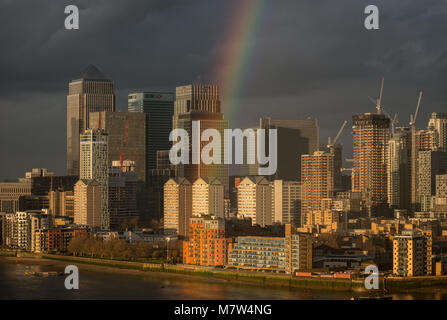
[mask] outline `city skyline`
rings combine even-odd
[[[235,10],[236,3],[211,1],[204,5],[198,2],[162,4],[146,4],[138,1],[125,4],[110,1],[106,8],[100,8],[105,19],[98,19],[99,7],[96,2],[85,3],[81,1],[80,8],[85,14],[79,30],[76,34],[65,34],[57,7],[43,13],[43,5],[10,3],[2,13],[2,20],[7,27],[0,32],[0,37],[11,44],[0,55],[2,97],[0,101],[2,125],[0,143],[11,156],[2,160],[0,179],[16,177],[33,167],[46,167],[63,175],[65,159],[65,136],[52,134],[52,130],[64,132],[66,86],[88,63],[96,64],[116,85],[117,111],[126,111],[128,94],[135,91],[166,90],[173,92],[176,86],[192,83],[214,83],[220,85],[225,79],[215,79],[221,70],[230,70],[232,66],[222,55],[239,40],[229,34],[227,19],[238,19]],[[400,125],[408,123],[410,113],[414,111],[418,90],[424,90],[420,116],[416,125],[421,128],[425,127],[431,112],[442,112],[447,98],[442,86],[445,81],[446,49],[439,31],[446,22],[442,18],[447,6],[431,0],[423,4],[412,1],[404,5],[381,3],[381,30],[372,34],[356,25],[361,19],[360,13],[364,3],[354,5],[336,4],[286,3],[274,6],[266,1],[262,1],[257,24],[250,37],[243,39],[248,47],[249,57],[242,64],[240,85],[234,98],[222,100],[224,114],[229,117],[230,128],[255,126],[260,117],[305,118],[309,116],[318,119],[320,130],[320,143],[335,135],[341,123],[355,114],[375,111],[367,96],[378,96],[381,75],[385,76],[384,107],[390,113],[399,112]],[[143,33],[139,44],[126,41],[137,22]],[[344,144],[345,157],[349,157],[352,149],[351,136],[345,132],[338,140]],[[123,27],[111,38],[109,33],[122,19],[133,22]],[[49,23],[30,26],[31,11]],[[192,45],[185,45],[185,32],[198,35],[201,41],[194,40]],[[19,26],[7,15],[10,10],[19,13],[18,21],[30,21]],[[164,19],[178,17],[181,10],[181,19],[171,19],[172,25],[162,27]],[[150,52],[136,48],[155,45],[157,49]],[[109,57],[103,48],[111,49],[116,53]],[[14,38],[4,30],[15,28]],[[218,9],[219,14],[207,15],[213,9]],[[132,49],[121,49],[124,41]],[[80,51],[81,44],[90,49]],[[24,151],[33,153],[33,157],[28,157]],[[7,59],[13,54],[11,50],[18,59]],[[138,19],[130,19],[138,11]],[[246,29],[234,30],[235,35]]]

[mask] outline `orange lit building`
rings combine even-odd
[[[47,229],[40,229],[36,231],[34,235],[36,244],[35,248],[35,252],[66,252],[71,241],[74,237],[88,234],[88,229],[86,228],[72,227],[62,227]]]
[[[225,223],[223,219],[203,217],[195,217],[190,219],[189,230],[189,239],[183,242],[183,263],[204,266],[224,266],[227,261],[227,240],[225,237]]]

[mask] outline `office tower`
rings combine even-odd
[[[80,179],[93,179],[102,186],[102,194],[101,198],[102,202],[102,228],[107,229],[109,228],[108,199],[108,167],[107,163],[108,159],[108,135],[103,129],[87,129],[80,137]]]
[[[436,175],[436,197],[439,198],[447,198],[447,174],[440,174]]]
[[[169,150],[172,144],[169,140],[169,136],[172,129],[172,118],[174,110],[174,94],[167,92],[136,92],[128,95],[128,111],[143,113],[147,116],[146,149],[147,173],[151,169],[156,169],[156,152],[159,150]]]
[[[224,130],[228,128],[228,121],[224,120],[224,116],[220,109],[219,90],[218,86],[208,85],[188,85],[176,88],[176,100],[174,104],[173,129],[180,128],[187,131],[189,138],[189,164],[181,164],[177,166],[177,173],[179,177],[183,177],[193,182],[199,178],[206,178],[217,177],[225,187],[226,197],[229,189],[228,165],[224,163]],[[200,127],[198,131],[200,138],[204,130],[211,129],[215,129],[220,133],[221,141],[221,151],[220,164],[211,164],[207,165],[202,162],[201,157],[202,149],[210,142],[206,141],[200,141],[198,150],[193,150],[192,146],[193,134],[192,130],[193,122],[198,123]],[[197,164],[192,163],[196,157],[199,163]]]
[[[75,184],[74,191],[74,224],[84,225],[93,228],[97,228],[102,227],[102,186],[94,180],[90,179],[81,179]]]
[[[437,151],[420,151],[418,154],[418,174],[417,193],[419,197],[420,209],[423,211],[430,211],[432,206],[431,204],[432,196],[435,196],[436,190],[436,175],[443,174],[447,172],[447,152]]]
[[[173,165],[171,163],[169,158],[169,154],[170,150],[158,150],[156,154],[156,168],[159,169],[169,169],[173,168]]]
[[[320,211],[322,208],[322,200],[326,198],[330,198],[334,197],[334,155],[332,154],[321,151],[316,151],[311,155],[302,155],[301,158],[302,185],[301,204],[301,220],[305,219],[306,215],[310,214],[314,211]]]
[[[277,129],[277,171],[271,178],[282,180],[292,180],[301,181],[301,155],[306,154],[310,154],[318,150],[319,142],[319,132],[317,120],[313,119],[285,119],[261,118],[259,129],[266,129],[266,143],[268,143],[268,129]],[[265,150],[269,150],[267,146]]]
[[[16,182],[0,182],[0,212],[11,213],[15,213],[13,212],[19,211],[19,200],[21,196],[31,195],[31,181],[27,179],[21,179]]]
[[[291,224],[294,226],[300,226],[301,204],[301,182],[296,181],[274,180],[272,183],[272,206],[273,212],[274,222],[278,222],[282,224]]]
[[[121,166],[120,161],[113,161],[112,166],[109,170],[108,185],[108,205],[110,216],[110,229],[124,229],[129,226],[136,225],[138,219],[137,210],[137,191],[138,175],[136,172],[136,167],[133,161],[125,160]]]
[[[193,183],[192,188],[192,216],[196,217],[209,216],[207,215],[213,216],[217,218],[224,218],[224,187],[222,183],[216,178],[199,178]]]
[[[25,178],[29,179],[37,177],[45,177],[54,176],[54,174],[53,172],[49,172],[47,168],[34,168],[29,172],[25,172]]]
[[[230,243],[228,249],[228,265],[233,268],[251,270],[262,270],[280,272],[284,272],[287,274],[293,274],[297,271],[308,271],[312,269],[312,239],[310,234],[301,233],[297,234],[292,234],[292,229],[290,225],[286,225],[285,237],[246,236],[240,236],[236,238],[234,243]]]
[[[225,237],[225,223],[224,219],[213,217],[192,217],[189,221],[189,239],[183,242],[183,263],[188,264],[206,266],[225,266],[227,262],[227,240]]]
[[[107,166],[111,167],[113,161],[122,160],[130,160],[135,162],[135,171],[138,175],[138,179],[145,182],[147,178],[148,166],[148,160],[146,156],[148,121],[146,115],[142,113],[126,112],[117,112],[103,111],[101,112],[92,112],[89,116],[91,128],[99,128],[105,130],[108,135],[108,155]]]
[[[352,191],[362,193],[362,199],[366,202],[369,216],[378,214],[379,208],[383,208],[387,203],[387,154],[386,150],[388,144],[390,119],[382,114],[366,113],[352,116],[354,141],[353,154],[354,161],[352,175]]]
[[[98,70],[95,66],[89,65],[81,74],[79,78],[71,81],[69,85],[69,92],[67,98],[67,175],[79,176],[80,172],[80,166],[79,162],[80,156],[80,136],[86,129],[90,128],[89,121],[89,113],[101,111],[115,111],[115,102],[114,85],[112,81],[106,78],[102,72]]]
[[[69,217],[74,218],[74,191],[53,191],[48,192],[49,204],[49,214],[53,217]]]
[[[418,276],[431,275],[432,271],[432,236],[428,233],[425,234],[418,230],[409,230],[407,231],[403,231],[401,235],[394,236],[393,243],[393,274],[395,275],[409,277]]]
[[[262,227],[273,224],[272,199],[272,187],[267,179],[262,176],[245,177],[239,184],[237,188],[238,216],[242,218],[250,218],[252,222],[252,225],[259,225]]]
[[[164,184],[164,226],[165,232],[175,231],[179,235],[184,237],[188,236],[188,228],[189,220],[192,215],[192,185],[186,178],[171,178]]]
[[[413,211],[417,211],[420,210],[420,197],[418,193],[418,160],[420,151],[425,151],[436,150],[435,139],[436,141],[436,133],[433,129],[421,130],[417,130],[413,126],[411,136],[412,136],[411,143],[412,143],[411,150],[411,202]]]
[[[387,197],[388,203],[391,208],[402,209],[411,209],[411,130],[407,127],[398,127],[388,142],[387,151],[387,162],[388,160],[387,169]]]
[[[437,149],[443,151],[447,151],[447,113],[438,113],[434,112],[436,113],[432,113],[431,117],[429,120],[428,127],[436,132],[435,137],[435,144]]]

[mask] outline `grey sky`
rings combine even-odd
[[[201,82],[214,81],[215,70],[219,67],[219,48],[228,45],[225,35],[234,21],[234,9],[238,2],[233,0],[140,0],[130,1],[108,0],[63,1],[0,0],[0,148],[0,178],[21,176],[32,167],[45,167],[59,174],[65,174],[66,97],[68,84],[87,64],[94,64],[115,81],[118,110],[127,110],[126,96],[129,91],[155,89],[174,90],[175,86],[195,82],[200,76]],[[334,136],[344,119],[350,120],[353,113],[375,112],[374,106],[366,97],[378,95],[381,75],[385,76],[384,106],[390,113],[399,112],[400,124],[406,124],[416,105],[418,90],[425,90],[417,126],[424,127],[431,111],[446,112],[447,45],[445,39],[447,27],[447,2],[443,0],[382,1],[342,0],[338,1],[286,0],[276,1],[260,0],[265,2],[259,26],[247,44],[250,49],[245,77],[237,98],[237,119],[231,123],[231,127],[255,125],[260,116],[285,117],[317,117],[320,127],[320,141],[326,141],[328,135]],[[363,28],[364,9],[367,4],[377,4],[380,10],[380,31],[368,31]],[[80,9],[80,29],[75,31],[64,30],[64,6],[75,3]],[[341,138],[346,151],[345,157],[350,157],[352,137],[348,126]]]

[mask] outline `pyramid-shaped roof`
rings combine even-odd
[[[78,78],[80,79],[89,80],[110,80],[95,66],[90,64],[83,70]]]

